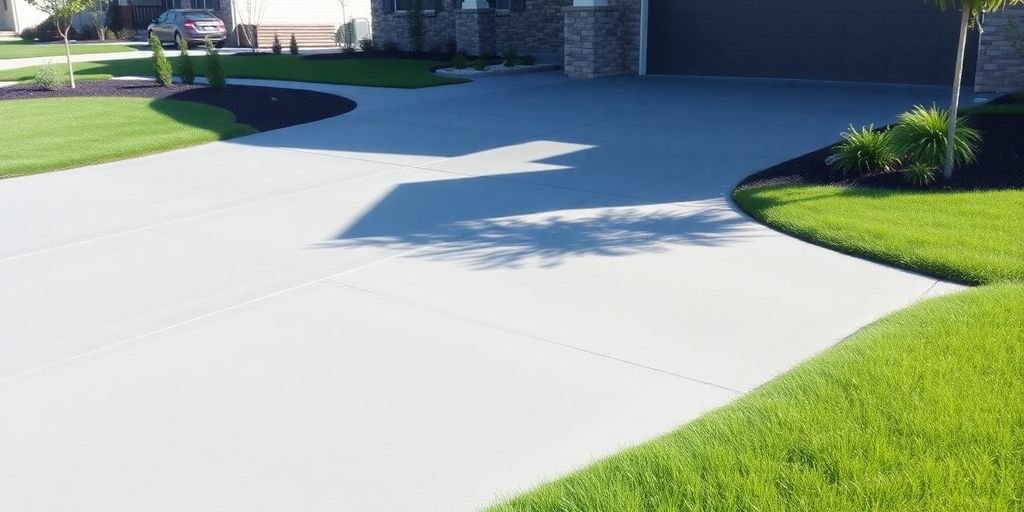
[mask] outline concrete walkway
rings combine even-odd
[[[942,89],[649,77],[570,82],[552,73],[411,91],[313,85],[357,99],[361,107],[340,118],[176,152],[70,171],[0,181],[0,398],[0,509],[46,511],[468,511],[671,429],[760,385],[892,310],[955,287],[804,244],[753,223],[728,203],[729,192],[745,174],[832,142],[848,124],[883,123],[915,103],[942,101]]]

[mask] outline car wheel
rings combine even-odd
[[[186,50],[187,48],[187,42],[182,41],[184,40],[179,32],[175,32],[175,36],[174,41],[176,47],[181,48],[184,42],[185,46]]]

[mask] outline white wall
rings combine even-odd
[[[267,7],[263,23],[269,25],[292,24],[328,24],[341,25],[346,19],[361,18],[370,19],[370,0],[266,0]]]
[[[19,32],[23,29],[29,27],[33,27],[44,21],[48,16],[23,0],[11,0],[11,6],[13,6],[16,15],[15,22],[15,31]]]

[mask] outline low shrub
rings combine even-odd
[[[51,63],[47,63],[39,68],[35,75],[33,82],[40,88],[52,91],[64,88],[68,85],[68,76],[66,72]]]
[[[898,153],[893,149],[888,132],[882,131],[875,131],[873,125],[857,130],[852,126],[842,134],[843,141],[836,145],[834,152],[827,162],[831,167],[844,174],[852,174],[857,175],[872,172],[888,172],[894,169],[899,163]]]
[[[289,50],[291,55],[299,55],[300,51],[300,48],[297,40],[295,34],[291,34]]]
[[[473,61],[472,67],[478,71],[482,71],[486,69],[488,61],[482,57],[479,57]]]
[[[36,27],[25,27],[20,33],[19,35],[23,40],[30,41],[35,41],[37,33]]]
[[[216,89],[224,89],[226,86],[226,77],[221,58],[214,44],[210,39],[206,39],[205,44],[207,59],[207,77],[210,87]]]
[[[135,30],[129,27],[125,27],[117,31],[117,39],[127,41],[131,41],[135,40],[137,34]]]
[[[382,46],[383,51],[388,54],[394,54],[398,53],[400,48],[397,42],[389,40],[384,42]]]
[[[520,63],[527,66],[531,66],[536,64],[536,57],[531,54],[528,54],[520,57]]]
[[[365,37],[358,42],[359,47],[361,51],[368,52],[373,52],[377,50],[375,42],[371,37]]]
[[[275,33],[274,38],[272,45],[272,52],[277,55],[281,54],[283,50],[282,44],[277,33]]]
[[[153,52],[153,70],[156,81],[161,85],[166,87],[171,85],[173,73],[171,64],[164,53],[162,44],[155,34],[150,37],[150,46]]]
[[[351,55],[357,52],[356,48],[352,47],[353,46],[349,46],[344,48],[343,48],[342,52],[347,55]]]
[[[183,84],[194,84],[196,75],[193,61],[189,53],[188,43],[182,39],[179,46],[180,55],[178,61],[178,73],[181,78]]]
[[[451,66],[456,69],[465,69],[468,64],[468,60],[465,54],[459,53],[453,57],[451,62]]]
[[[62,40],[53,17],[51,16],[39,24],[35,28],[35,39],[41,42],[50,42],[60,40]],[[69,39],[73,39],[70,33],[69,35]]]
[[[496,59],[496,56],[494,52],[490,51],[484,51],[479,57],[487,61],[492,61]]]
[[[503,65],[506,67],[515,67],[518,63],[519,57],[515,48],[509,48],[502,54],[503,60]]]
[[[915,161],[909,168],[904,171],[904,177],[909,184],[920,187],[925,187],[935,182],[938,171],[937,167]]]
[[[104,39],[107,40],[114,40],[118,39],[118,37],[117,33],[112,30],[112,29],[108,27],[108,28],[104,29]]]
[[[918,106],[911,111],[901,115],[898,123],[890,131],[890,140],[897,154],[907,157],[912,162],[925,164],[936,168],[942,166],[946,161],[949,112],[933,106],[929,108]],[[959,118],[954,138],[954,167],[974,161],[981,138],[980,133],[969,126],[968,118]]]

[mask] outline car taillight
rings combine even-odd
[[[225,26],[224,22],[222,20],[218,19],[217,18],[217,23],[220,28],[224,28]]]
[[[187,29],[195,30],[196,28],[194,22],[190,21],[185,21],[183,25]]]

